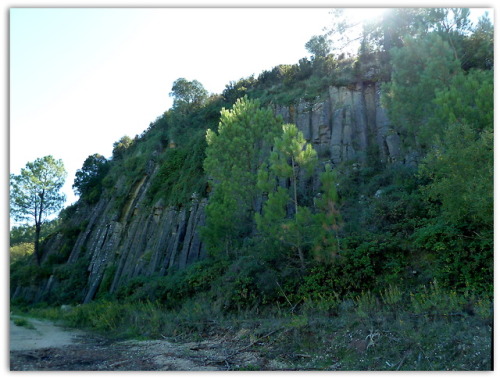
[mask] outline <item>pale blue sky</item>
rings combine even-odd
[[[134,137],[171,106],[170,92],[173,81],[180,77],[201,82],[210,93],[220,93],[230,81],[256,74],[282,63],[294,63],[309,54],[303,47],[312,35],[319,34],[330,21],[329,9],[290,8],[272,9],[196,9],[129,9],[75,8],[57,9],[43,8],[33,9],[10,9],[10,172],[17,173],[27,162],[49,154],[64,161],[68,174],[64,190],[70,203],[76,200],[71,188],[76,170],[82,167],[84,159],[95,152],[110,157],[113,143],[125,134]],[[363,18],[377,11],[357,9],[355,13]]]
[[[17,173],[27,162],[48,154],[63,160],[68,172],[67,184],[64,188],[70,202],[75,200],[71,188],[76,170],[80,168],[87,156],[97,152],[110,157],[113,142],[126,134],[132,137],[142,132],[171,105],[170,92],[173,81],[180,77],[201,82],[209,92],[220,93],[228,83],[283,63],[294,63],[308,54],[303,46],[313,34],[319,34],[330,18],[327,9],[10,9],[10,156],[11,172]]]

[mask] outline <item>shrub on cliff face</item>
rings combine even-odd
[[[81,258],[72,264],[60,265],[54,269],[53,274],[56,279],[59,283],[54,291],[52,292],[51,303],[56,304],[80,304],[83,300],[84,292],[88,279],[88,272],[89,258]]]
[[[26,258],[32,255],[34,251],[34,244],[32,243],[24,242],[10,247],[10,264],[12,264],[18,261]]]

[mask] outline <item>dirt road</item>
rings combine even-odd
[[[186,343],[176,343],[165,340],[135,341],[111,341],[101,337],[80,331],[60,327],[50,322],[33,319],[26,319],[26,326],[17,326],[11,320],[10,327],[10,371],[116,371],[120,370],[135,371],[161,371],[165,370],[188,371],[224,370],[244,369],[250,367],[261,369],[282,369],[278,363],[265,360],[255,352],[223,339]]]
[[[75,343],[77,338],[83,336],[83,333],[78,331],[65,329],[55,326],[52,322],[23,318],[18,318],[18,320],[24,320],[25,326],[17,326],[12,319],[10,322],[10,350],[13,351],[32,350],[46,348],[52,348],[70,345]]]

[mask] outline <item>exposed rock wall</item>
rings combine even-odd
[[[165,275],[171,270],[175,271],[205,257],[206,251],[199,235],[199,227],[204,225],[206,199],[193,199],[190,206],[179,210],[173,207],[164,207],[160,202],[152,207],[147,205],[145,196],[155,172],[151,172],[139,180],[132,188],[125,204],[118,208],[116,199],[103,196],[93,208],[77,211],[72,221],[76,224],[84,222],[87,226],[78,236],[69,256],[67,263],[72,264],[82,259],[89,260],[87,284],[81,298],[85,304],[94,299],[102,283],[106,272],[112,272],[111,284],[105,291],[113,293],[123,284],[138,276]],[[40,301],[50,299],[50,292],[57,289],[57,279],[53,276],[36,287],[12,289],[13,297],[21,297],[28,301]],[[63,242],[59,233],[45,244],[45,259],[61,250]]]
[[[178,210],[172,207],[165,208],[159,203],[152,207],[145,206],[144,198],[150,183],[150,176],[139,181],[121,212],[113,209],[114,204],[111,200],[106,204],[98,203],[86,230],[81,233],[69,258],[69,262],[74,261],[84,254],[90,257],[88,286],[85,291],[84,302],[92,300],[100,286],[106,269],[114,267],[114,275],[109,290],[112,294],[121,285],[138,276],[165,275],[169,269],[180,269],[205,256],[205,250],[201,242],[197,228],[204,224],[204,208],[207,200],[194,200],[189,208]]]
[[[117,199],[104,196],[93,207],[79,206],[71,222],[86,227],[79,234],[68,258],[68,265],[83,259],[88,260],[88,279],[82,298],[85,303],[94,299],[103,283],[103,278],[107,275],[105,291],[113,293],[133,278],[140,276],[165,275],[206,257],[206,252],[199,233],[200,226],[204,225],[207,199],[193,199],[190,205],[181,209],[166,207],[160,202],[152,206],[144,199],[157,169],[152,159],[147,166],[146,173],[131,186],[124,202],[120,203]],[[293,106],[275,106],[275,113],[282,116],[285,123],[295,123],[308,141],[312,143],[322,160],[328,160],[336,164],[351,160],[364,162],[375,159],[385,162],[401,160],[400,140],[392,131],[386,112],[380,104],[380,84],[359,84],[353,87],[331,87],[322,98],[310,103],[300,100]],[[33,300],[45,299],[57,285],[57,280],[52,276],[36,289],[32,288],[15,289],[15,294]],[[63,242],[60,237],[56,236],[45,245],[46,257],[61,250]],[[319,186],[317,177],[310,183],[302,182],[301,186],[311,186],[311,190],[316,190]],[[123,183],[115,183],[115,188],[123,188]]]
[[[322,157],[329,157],[334,164],[349,160],[357,160],[378,159],[383,162],[398,161],[401,157],[399,137],[391,130],[386,111],[380,104],[381,92],[380,83],[360,83],[353,88],[343,87],[330,87],[327,94],[323,98],[311,103],[300,100],[297,105],[289,106],[275,106],[276,114],[281,115],[286,123],[295,123],[303,133],[306,140],[310,141]]]

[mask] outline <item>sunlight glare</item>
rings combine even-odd
[[[372,21],[381,16],[388,8],[345,8],[345,14],[349,20],[357,24],[363,24],[361,23]]]

